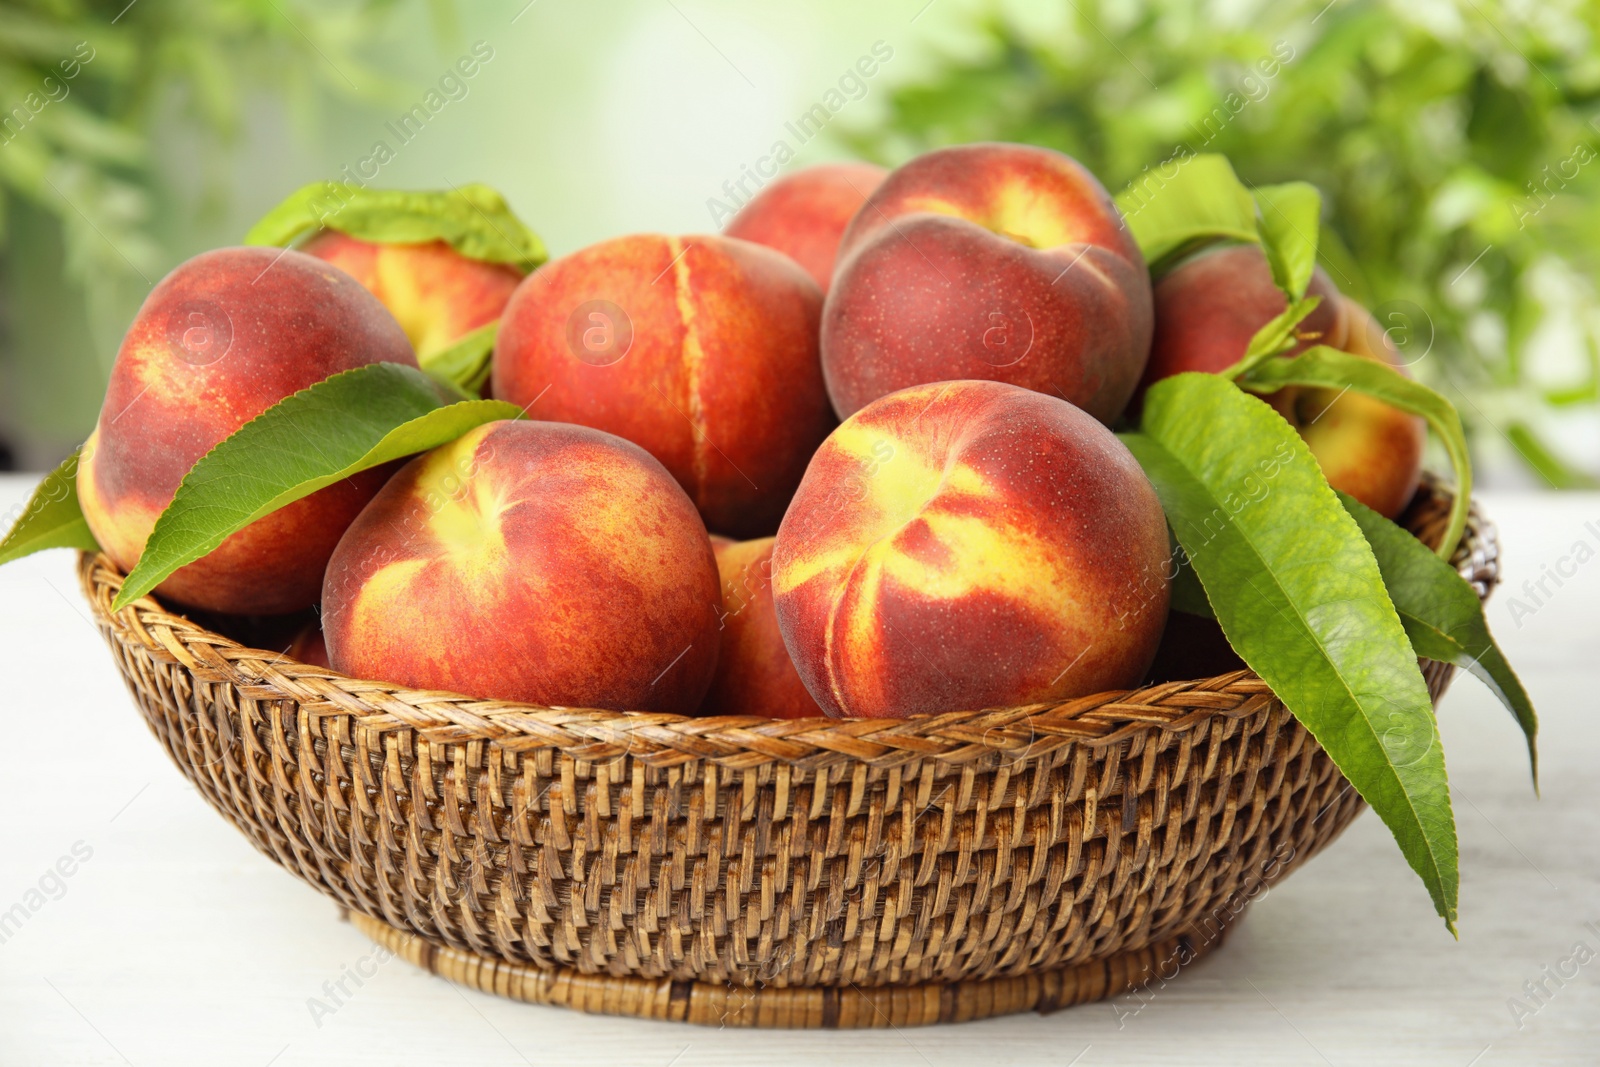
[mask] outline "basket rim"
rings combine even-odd
[[[367,730],[411,729],[430,743],[486,742],[514,752],[550,748],[584,762],[607,762],[628,756],[647,766],[666,767],[702,760],[740,771],[774,763],[808,769],[851,760],[886,768],[924,757],[958,765],[996,754],[1021,761],[1073,743],[1099,751],[1151,730],[1183,733],[1220,718],[1241,720],[1278,702],[1268,685],[1250,670],[1097,693],[1065,701],[919,715],[901,719],[776,719],[759,716],[704,717],[525,704],[363,680],[292,660],[284,653],[251,648],[169,610],[149,594],[114,613],[109,609],[125,577],[105,553],[79,552],[79,577],[99,629],[113,647],[132,642],[157,657],[182,664],[199,682],[231,684],[250,700],[292,700],[308,716],[352,716]],[[1498,580],[1498,534],[1473,500],[1466,531],[1451,560],[1485,600]],[[1452,493],[1436,477],[1425,475],[1403,523],[1431,546],[1443,535],[1443,511]]]

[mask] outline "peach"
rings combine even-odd
[[[491,422],[410,462],[395,475],[348,529],[329,564],[323,591],[322,624],[331,665],[345,674],[481,697],[542,704],[691,714],[711,682],[718,656],[721,599],[717,567],[704,526],[686,495],[661,465],[636,445],[594,429],[547,422]]]
[[[771,587],[771,555],[774,541],[772,537],[741,542],[713,536],[712,541],[721,578],[723,606],[721,648],[716,674],[702,707],[701,715],[752,715],[791,719],[821,717],[823,713],[801,680],[785,646],[775,612]]]
[[[1426,421],[1362,393],[1332,389],[1292,387],[1270,395],[1269,402],[1297,429],[1319,463],[1330,484],[1388,518],[1397,518],[1410,502],[1418,484],[1426,445]],[[1385,361],[1405,373],[1400,354],[1371,314],[1357,302],[1341,296],[1338,301],[1346,324],[1345,350],[1368,359]]]
[[[351,277],[320,260],[292,251],[253,247],[219,249],[191,258],[163,279],[146,299],[119,348],[96,429],[86,444],[78,478],[79,499],[88,525],[109,557],[126,572],[134,566],[154,525],[192,465],[223,439],[283,398],[339,372],[381,361],[417,366],[411,347],[392,315]],[[155,592],[190,607],[236,614],[277,614],[303,609],[316,602],[325,564],[344,530],[382,485],[388,470],[371,470],[316,492],[237,531],[210,554],[174,572]]]
[[[1243,357],[1253,335],[1288,305],[1284,293],[1274,285],[1266,255],[1257,245],[1228,245],[1200,252],[1162,277],[1155,286],[1156,326],[1151,358],[1141,389],[1162,378],[1184,371],[1222,372]],[[1410,500],[1420,475],[1426,432],[1425,421],[1359,393],[1293,387],[1264,398],[1298,429],[1332,485],[1392,519],[1398,515]],[[1314,273],[1307,293],[1323,297],[1321,304],[1297,327],[1298,343],[1286,356],[1293,356],[1316,343],[1400,365],[1400,356],[1363,307],[1342,295],[1320,267]]]
[[[1154,491],[1127,448],[1095,418],[1063,400],[999,382],[958,381],[913,387],[877,400],[846,420],[818,451],[779,530],[772,556],[774,601],[785,642],[809,691],[829,716],[886,717],[1054,701],[1140,683],[1159,643],[1170,597],[1167,523]]]
[[[1013,384],[1068,400],[1108,425],[1122,412],[1143,372],[1151,338],[1151,291],[1143,257],[1106,190],[1086,169],[1065,155],[1041,148],[1009,144],[972,144],[930,152],[893,171],[855,216],[842,239],[835,275],[823,314],[821,342],[825,378],[836,412],[844,418],[881,396],[912,385],[956,379],[985,379]]]
[[[814,282],[788,257],[759,245],[724,237],[639,235],[605,241],[547,265],[525,280],[506,309],[493,358],[492,395],[524,407],[531,417],[586,425],[622,436],[648,450],[677,478],[711,528],[744,538],[773,533],[812,453],[834,424],[818,365],[817,324],[822,297]]]
[[[319,621],[311,621],[298,632],[284,654],[290,659],[306,664],[326,668],[331,668],[326,645]]]
[[[836,163],[811,166],[766,185],[724,228],[724,235],[759,243],[790,256],[807,271],[825,294],[830,286],[840,239],[856,212],[889,173],[881,167],[864,163]]]
[[[466,334],[498,319],[524,274],[512,266],[478,261],[460,253],[443,241],[389,244],[371,242],[326,229],[301,246],[301,250],[341,268],[374,294],[396,317],[423,362],[452,345]]]
[[[1154,285],[1155,326],[1150,358],[1141,387],[1182,371],[1221,372],[1239,361],[1258,329],[1287,308],[1287,297],[1274,283],[1264,250],[1252,243],[1211,247],[1186,260],[1160,278]],[[1339,290],[1319,266],[1314,271],[1306,294],[1322,297],[1321,303],[1296,328],[1298,339],[1291,356],[1316,343],[1343,349],[1346,329],[1338,304]]]

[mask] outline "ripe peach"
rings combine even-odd
[[[1103,425],[1070,403],[1004,383],[961,381],[913,387],[877,400],[846,420],[818,451],[780,528],[773,553],[773,592],[780,626],[796,667],[813,696],[830,716],[885,717],[1059,700],[1140,683],[1157,648],[1170,600],[1168,528],[1154,491],[1130,453]]]
[[[747,240],[770,247],[791,257],[811,275],[825,295],[830,286],[840,239],[859,208],[889,173],[881,167],[864,163],[833,163],[811,166],[768,184],[730,220],[723,232],[725,236]]]
[[[757,536],[774,531],[811,455],[833,424],[818,362],[816,329],[822,299],[814,282],[789,258],[759,245],[724,237],[639,235],[605,241],[547,265],[524,282],[506,309],[493,358],[492,395],[523,406],[532,417],[591,426],[633,440],[661,461],[690,495],[711,528],[738,536]]]
[[[844,235],[822,322],[822,358],[829,394],[841,418],[879,397],[910,385],[957,379],[985,379],[1009,383],[1066,399],[1108,424],[1121,413],[1139,380],[1149,352],[1152,313],[1149,282],[1142,255],[1107,192],[1087,170],[1063,154],[1022,144],[972,144],[930,152],[893,171],[856,215]]]
[[[1254,333],[1287,307],[1286,298],[1273,282],[1266,255],[1257,245],[1231,245],[1202,252],[1178,265],[1155,285],[1156,328],[1150,364],[1140,388],[1182,371],[1221,372],[1242,358]],[[1420,474],[1426,428],[1424,421],[1356,392],[1291,388],[1265,398],[1301,433],[1331,484],[1392,519],[1408,504]],[[1299,341],[1288,357],[1318,343],[1400,366],[1399,355],[1363,307],[1342,295],[1320,268],[1315,271],[1308,291],[1324,300],[1298,327]]]
[[[716,675],[701,708],[701,715],[754,715],[789,719],[821,717],[822,712],[801,680],[785,646],[775,612],[771,587],[771,560],[773,537],[741,542],[713,536],[712,541],[721,578],[723,605],[721,648]]]
[[[1330,484],[1391,519],[1397,517],[1411,501],[1420,477],[1427,436],[1426,420],[1354,391],[1293,387],[1273,393],[1268,401],[1297,429],[1319,463]],[[1345,350],[1365,358],[1387,361],[1405,374],[1400,354],[1371,314],[1357,302],[1341,296],[1338,301],[1346,324]]]
[[[457,342],[462,336],[498,318],[524,274],[512,266],[477,261],[460,253],[443,241],[381,245],[331,230],[324,230],[303,245],[301,250],[343,269],[376,296],[398,320],[423,361]]]
[[[288,658],[305,664],[327,668],[331,667],[327,652],[326,644],[319,621],[312,621],[304,626],[296,635],[285,654]]]
[[[554,705],[692,713],[706,692],[717,663],[721,598],[717,568],[704,526],[685,494],[656,460],[628,441],[589,428],[546,422],[505,421],[487,424],[406,464],[352,524],[329,562],[323,593],[323,630],[332,667],[346,674],[482,697]]]
[[[312,256],[269,248],[227,248],[204,253],[175,268],[148,296],[120,346],[96,429],[85,446],[77,483],[85,520],[108,556],[126,572],[137,562],[151,530],[192,465],[223,439],[276,402],[335,373],[382,361],[417,366],[411,347],[392,315],[351,277]],[[316,601],[324,567],[343,531],[382,484],[388,470],[371,470],[316,492],[239,530],[208,556],[177,570],[155,591],[191,607],[238,614],[275,614],[304,609]]]
[[[1256,331],[1287,308],[1287,298],[1274,282],[1264,250],[1252,243],[1212,247],[1182,262],[1157,281],[1154,287],[1155,325],[1150,357],[1140,392],[1153,382],[1183,371],[1218,373],[1239,362]],[[1320,267],[1315,268],[1306,294],[1322,297],[1321,303],[1295,328],[1300,340],[1289,355],[1294,355],[1317,343],[1343,349],[1346,329],[1339,307],[1339,290]]]

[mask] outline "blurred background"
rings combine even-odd
[[[0,466],[42,471],[66,456],[91,430],[121,333],[150,287],[177,263],[206,248],[237,242],[252,222],[300,184],[325,177],[414,189],[484,181],[501,190],[557,257],[604,237],[633,231],[706,232],[725,220],[731,189],[780,140],[797,153],[786,169],[853,155],[893,165],[929,147],[980,139],[1019,139],[1077,156],[1115,193],[1143,170],[1184,151],[1224,151],[1248,184],[1307,178],[1325,193],[1324,254],[1391,331],[1417,375],[1455,400],[1468,426],[1482,480],[1498,486],[1593,487],[1600,471],[1600,0],[1316,0],[1312,2],[981,2],[977,0],[826,0],[763,6],[726,0],[511,0],[505,3],[271,0],[33,0],[0,3]],[[821,134],[803,142],[787,124],[820,103],[830,116]],[[869,53],[882,61],[870,79],[846,71]],[[451,70],[464,55],[479,62],[470,79]],[[419,106],[425,122],[396,125]]]

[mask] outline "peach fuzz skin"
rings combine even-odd
[[[824,294],[829,290],[840,241],[852,218],[887,175],[886,169],[866,163],[836,163],[811,166],[767,184],[724,228],[724,236],[752,241],[784,253],[801,265],[817,283]]]
[[[721,578],[723,603],[721,646],[716,676],[701,708],[701,715],[748,715],[788,719],[821,718],[823,713],[802,682],[787,651],[777,621],[771,589],[771,558],[773,537],[741,542],[713,536],[712,541]]]
[[[686,495],[659,463],[630,442],[589,428],[545,422],[509,421],[488,424],[405,465],[351,525],[329,564],[323,590],[322,626],[331,665],[342,673],[414,687],[537,704],[692,714],[700,704],[717,665],[721,600],[717,567],[705,528]]]
[[[1108,425],[1122,412],[1144,370],[1152,329],[1151,294],[1144,260],[1108,193],[1088,171],[1070,158],[1047,149],[1011,144],[973,144],[930,152],[893,171],[856,215],[840,243],[839,260],[822,318],[823,368],[834,408],[842,418],[895,389],[958,378],[1003,381],[1068,400]]]
[[[1257,244],[1237,244],[1208,249],[1184,261],[1162,276],[1154,286],[1155,324],[1151,353],[1140,391],[1157,380],[1185,371],[1220,373],[1241,360],[1253,334],[1287,307],[1287,297],[1274,283],[1265,254]],[[1297,327],[1298,343],[1287,355],[1293,356],[1316,343],[1344,349],[1347,328],[1339,304],[1339,290],[1320,267],[1315,268],[1306,295],[1321,297],[1321,303]]]
[[[1287,307],[1286,296],[1274,285],[1265,253],[1256,245],[1227,245],[1189,257],[1165,275],[1155,285],[1156,328],[1150,363],[1140,390],[1160,379],[1183,371],[1222,372],[1242,358],[1254,333]],[[1300,432],[1331,484],[1391,519],[1400,514],[1415,491],[1422,463],[1427,427],[1421,419],[1353,391],[1290,388],[1264,398]],[[1400,366],[1400,357],[1366,309],[1343,295],[1320,268],[1314,272],[1307,294],[1322,296],[1322,303],[1297,327],[1298,341],[1290,357],[1317,343]]]
[[[1426,446],[1427,426],[1425,420],[1365,395],[1349,391],[1293,387],[1275,393],[1267,399],[1301,434],[1330,484],[1388,518],[1397,518],[1411,501],[1419,481]],[[1367,358],[1385,361],[1405,373],[1400,354],[1386,336],[1381,325],[1359,303],[1342,296],[1337,298],[1346,324],[1345,351]]]
[[[1167,525],[1154,491],[1127,449],[1101,423],[1065,401],[999,382],[960,381],[914,387],[878,400],[844,422],[815,456],[778,534],[773,554],[773,591],[779,623],[798,672],[824,711],[835,717],[890,717],[1052,701],[1139,684],[1162,635],[1170,596]]]
[[[470,259],[442,241],[380,245],[328,229],[305,243],[300,250],[339,267],[372,292],[399,321],[420,359],[426,359],[451,346],[463,336],[497,319],[524,275],[513,267]]]
[[[546,265],[524,282],[505,311],[493,358],[492,395],[525,407],[530,417],[590,426],[634,441],[660,460],[686,490],[710,528],[742,538],[773,533],[811,455],[834,425],[818,364],[817,329],[822,294],[797,263],[770,249],[737,239],[708,236],[635,235],[602,242]]]
[[[85,445],[77,482],[84,518],[105,552],[125,572],[134,566],[155,523],[192,465],[223,439],[281,399],[337,373],[381,361],[417,366],[411,346],[390,312],[349,276],[316,258],[270,248],[227,248],[204,253],[175,268],[147,297],[119,349],[96,430]],[[389,469],[373,469],[323,489],[243,528],[205,557],[179,569],[156,588],[159,595],[190,607],[235,614],[278,614],[304,609],[317,601],[324,566],[345,529],[382,485]]]

